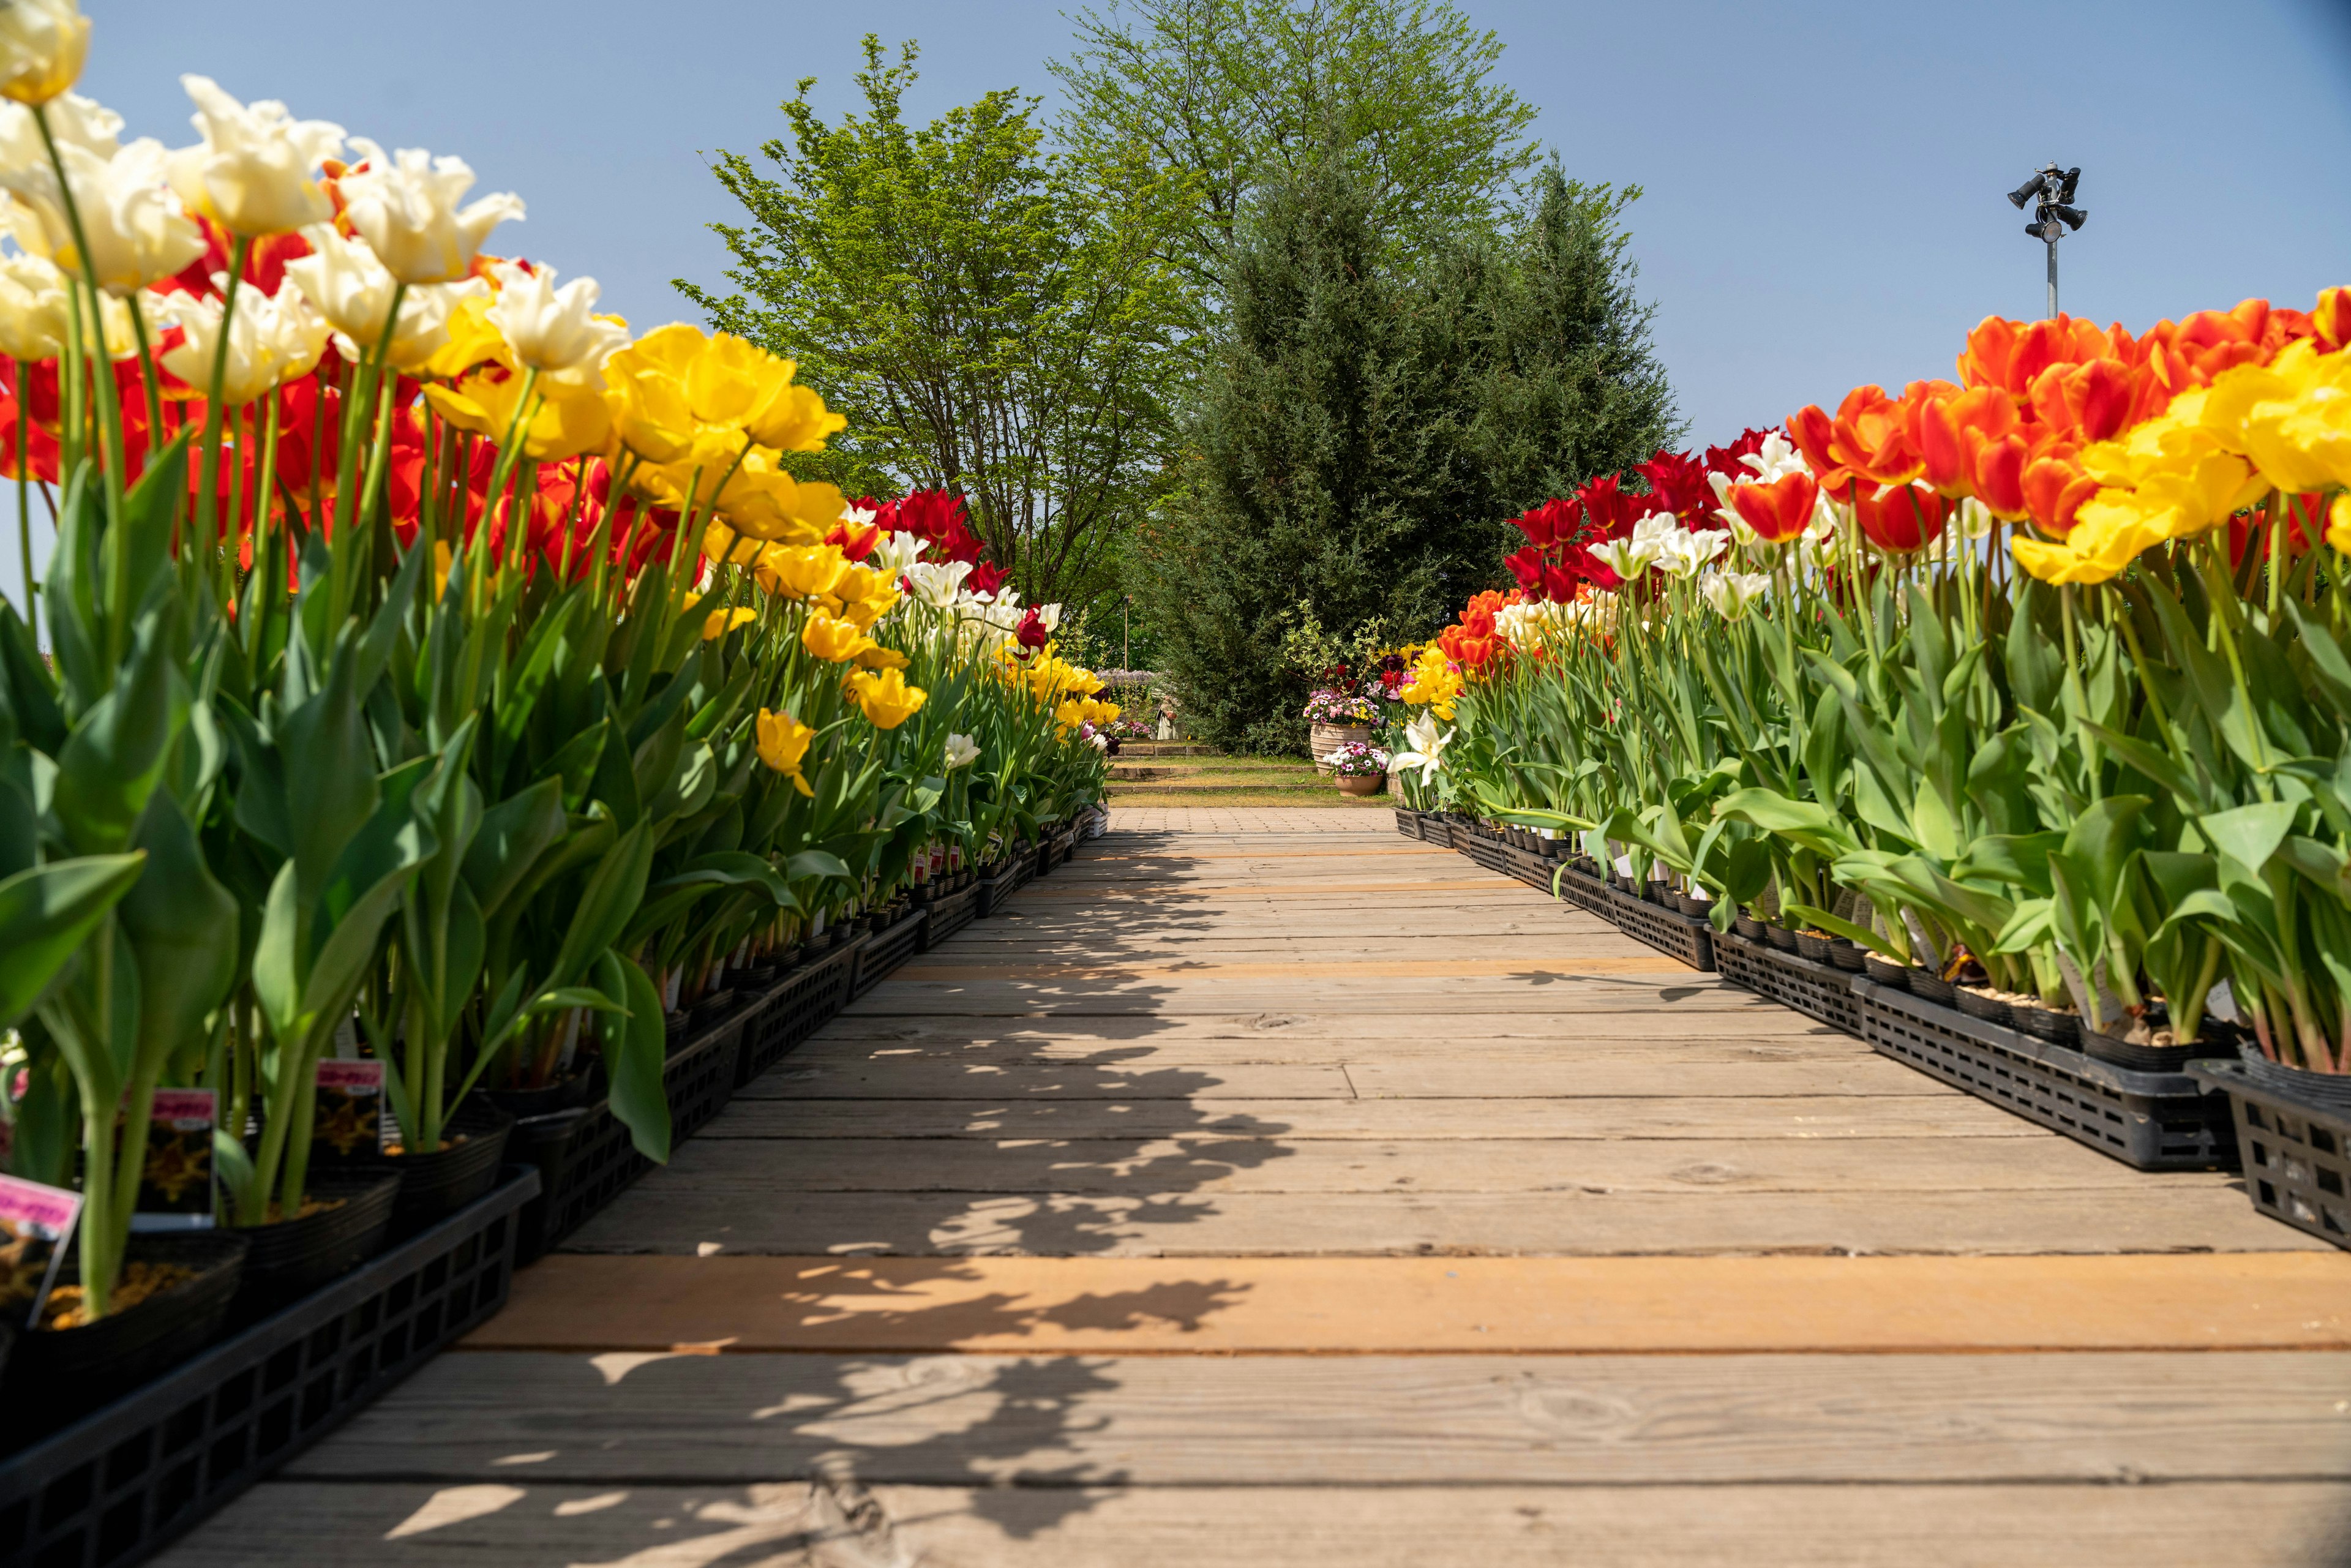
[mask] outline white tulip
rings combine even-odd
[[[234,235],[253,237],[290,232],[333,218],[333,204],[319,180],[320,164],[343,148],[344,129],[326,121],[293,120],[285,104],[269,99],[242,105],[208,78],[184,74],[180,81],[199,110],[191,120],[204,141],[170,154],[169,172],[172,187],[191,208],[214,220]]]
[[[934,608],[946,609],[954,605],[963,579],[972,570],[971,563],[963,562],[916,562],[905,567],[904,573],[914,598]]]
[[[345,237],[331,225],[321,224],[302,230],[313,254],[287,263],[284,272],[315,308],[347,341],[373,343],[381,334],[397,289],[396,282],[366,245]]]
[[[328,323],[312,310],[297,287],[288,283],[274,297],[241,288],[227,332],[227,356],[223,367],[223,402],[231,407],[249,402],[315,369],[329,336]],[[208,389],[222,339],[223,300],[176,293],[165,298],[159,308],[165,319],[183,328],[184,340],[162,355],[163,366],[193,388]],[[226,276],[216,273],[214,287],[225,290]]]
[[[1726,536],[1713,532],[1676,531],[1658,541],[1657,570],[1677,579],[1692,576],[1721,552],[1728,543]]]
[[[1740,463],[1753,471],[1757,482],[1771,483],[1790,474],[1809,471],[1802,456],[1780,430],[1772,430],[1766,434],[1758,452],[1742,455]]]
[[[78,78],[88,48],[91,23],[79,16],[77,0],[11,0],[0,5],[0,97],[20,104],[38,105],[54,101]]]
[[[919,560],[927,542],[920,535],[897,530],[878,541],[870,559],[872,565],[893,574],[902,574]],[[865,522],[850,522],[846,512],[843,518],[851,527],[863,528],[874,515],[869,511],[865,513]],[[852,507],[847,512],[853,513],[860,509]]]
[[[972,737],[958,733],[950,733],[946,743],[946,768],[949,772],[974,763],[980,755],[980,748]]]
[[[70,304],[64,277],[52,264],[34,255],[11,255],[0,258],[0,354],[30,363],[61,356],[67,346]]]
[[[1698,586],[1702,597],[1718,613],[1729,620],[1740,619],[1770,587],[1771,580],[1766,574],[1719,571],[1710,573],[1701,580]]]
[[[386,268],[397,280],[413,285],[449,282],[468,276],[483,239],[499,221],[523,219],[526,210],[520,197],[506,193],[485,196],[461,208],[456,204],[474,183],[475,175],[462,160],[452,157],[434,158],[424,150],[404,149],[391,156],[367,138],[353,137],[350,144],[364,155],[364,167],[344,175],[339,183],[350,221]]]
[[[47,106],[45,111],[51,137],[62,146],[78,146],[103,159],[111,159],[120,149],[120,134],[125,123],[120,115],[88,98],[68,91]],[[15,166],[47,162],[47,152],[32,110],[16,103],[0,102],[0,161]]]
[[[1653,542],[1630,539],[1614,539],[1606,541],[1593,549],[1593,556],[1610,569],[1623,581],[1631,582],[1647,570],[1656,553],[1656,547]]]
[[[503,335],[522,366],[550,373],[601,366],[605,357],[629,341],[626,328],[593,313],[601,289],[593,278],[580,278],[556,288],[556,270],[543,265],[531,271],[509,262],[493,267],[499,285],[496,299],[486,315]]]
[[[166,154],[160,142],[144,138],[126,145],[110,158],[79,144],[61,144],[57,152],[69,179],[91,256],[82,258],[61,199],[55,170],[45,153],[37,162],[20,162],[12,145],[0,158],[0,184],[26,206],[34,222],[15,224],[15,233],[32,249],[68,271],[85,276],[116,297],[126,297],[157,280],[178,273],[205,250],[202,231],[164,184]]]

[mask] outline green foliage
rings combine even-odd
[[[716,324],[799,361],[799,376],[850,422],[829,453],[791,459],[797,474],[836,481],[851,495],[942,486],[966,494],[975,528],[1030,601],[1079,601],[1105,591],[1120,530],[1164,488],[1177,281],[1159,253],[1183,186],[1134,155],[1083,160],[1044,151],[1033,98],[997,89],[918,130],[903,120],[900,99],[915,77],[911,42],[893,66],[870,34],[858,81],[866,110],[828,123],[808,101],[810,78],[783,107],[792,132],[758,149],[772,174],[741,153],[721,152],[714,171],[749,221],[714,225],[734,254],[730,294],[677,281]]]
[[[1199,734],[1230,748],[1293,751],[1304,737],[1294,715],[1308,685],[1283,646],[1301,610],[1323,625],[1408,640],[1430,636],[1466,596],[1500,582],[1508,517],[1588,476],[1645,457],[1671,434],[1669,392],[1646,345],[1647,313],[1635,301],[1617,216],[1629,194],[1580,189],[1547,171],[1524,221],[1504,237],[1465,236],[1415,270],[1381,241],[1373,189],[1336,156],[1280,181],[1250,215],[1228,269],[1228,334],[1207,382],[1183,494],[1142,538],[1167,669],[1187,693],[1187,720]]]
[[[1074,150],[1103,165],[1141,155],[1149,167],[1181,176],[1188,197],[1184,221],[1166,236],[1167,256],[1183,270],[1202,321],[1214,313],[1249,197],[1262,188],[1320,163],[1333,148],[1361,181],[1370,204],[1370,226],[1383,245],[1415,249],[1489,224],[1505,204],[1510,183],[1533,167],[1538,154],[1527,136],[1536,111],[1490,78],[1503,48],[1493,33],[1478,29],[1451,0],[1131,0],[1074,17],[1079,47],[1053,68],[1071,100],[1062,132]]]

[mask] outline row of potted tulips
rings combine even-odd
[[[640,336],[596,308],[597,287],[481,248],[520,201],[469,193],[463,162],[375,144],[189,77],[198,144],[169,152],[72,91],[89,34],[69,0],[37,0],[0,22],[0,184],[19,252],[0,259],[0,468],[16,486],[25,597],[0,614],[0,1321],[19,1330],[12,1382],[81,1332],[146,1306],[165,1312],[277,1232],[358,1202],[332,1176],[351,1157],[410,1175],[499,1135],[481,1100],[600,1082],[643,1154],[666,1156],[665,1026],[733,966],[785,955],[935,876],[979,864],[1101,796],[1101,727],[1118,716],[1091,675],[1053,653],[1054,607],[1022,607],[941,491],[878,505],[792,479],[784,453],[816,451],[842,424],[778,358],[742,340],[674,325]],[[160,1187],[221,1246],[141,1254]],[[35,570],[35,518],[55,518],[46,569]]]
[[[2351,291],[2333,289],[2305,313],[2254,301],[2133,332],[2064,318],[2028,324],[1990,319],[1970,334],[1952,381],[1915,382],[1897,397],[1873,386],[1705,454],[1670,454],[1526,515],[1514,592],[1480,594],[1421,658],[1404,694],[1417,711],[1393,747],[1409,802],[1574,837],[1641,884],[1668,877],[1725,932],[1743,918],[1858,946],[1889,980],[1913,974],[1990,1011],[2073,1014],[2088,1036],[2201,1056],[2245,1056],[2255,1077],[2321,1097],[2351,1080]]]

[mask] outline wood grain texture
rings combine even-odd
[[[2142,1354],[1223,1358],[474,1354],[444,1357],[356,1418],[337,1441],[295,1460],[287,1473],[313,1479],[737,1483],[806,1478],[844,1464],[868,1482],[1022,1485],[1118,1482],[1137,1486],[1905,1481],[1930,1473],[1948,1482],[2351,1479],[2351,1415],[2336,1408],[2351,1372],[2343,1354],[2254,1352],[2189,1357]]]
[[[1254,1568],[1310,1563],[1358,1568],[1548,1568],[1586,1563],[1631,1568],[2147,1568],[2148,1563],[2239,1563],[2267,1568],[2336,1568],[2351,1491],[2344,1483],[1937,1486],[1205,1488],[868,1486],[849,1476],[745,1487],[540,1486],[517,1476],[492,1484],[277,1482],[256,1488],[160,1562],[171,1568],[247,1568],[256,1563],[337,1564],[358,1568]]]

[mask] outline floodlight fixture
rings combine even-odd
[[[2062,170],[2053,162],[2037,172],[2007,197],[2020,211],[2030,202],[2035,203],[2035,217],[2024,229],[2030,236],[2043,241],[2047,247],[2048,315],[2053,318],[2058,314],[2057,242],[2070,230],[2079,230],[2086,220],[2086,210],[2074,204],[2082,171],[2078,166]]]

